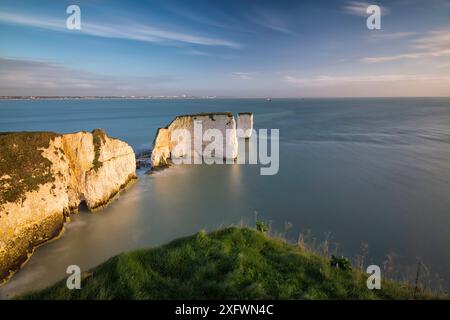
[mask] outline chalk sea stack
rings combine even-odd
[[[248,112],[244,113],[238,113],[238,129],[244,130],[243,131],[243,138],[248,139],[251,137],[253,128],[253,114]]]
[[[238,152],[238,144],[236,130],[236,122],[232,113],[228,112],[218,112],[216,113],[202,113],[198,114],[177,116],[167,127],[158,129],[156,136],[154,140],[151,158],[152,164],[152,168],[162,167],[168,165],[171,158],[182,158],[189,154],[193,156],[200,155],[203,149],[207,143],[203,141],[202,145],[197,147],[194,142],[194,124],[196,121],[201,123],[203,132],[209,129],[216,129],[221,131],[223,138],[224,154],[215,154],[215,157],[220,157],[226,159],[236,159]],[[229,136],[227,140],[227,130]],[[201,147],[202,150],[196,150]]]
[[[83,201],[91,211],[102,207],[130,182],[136,178],[136,166],[135,155],[131,147],[125,142],[109,137],[100,128],[90,132],[82,132],[61,135],[53,132],[32,132],[0,133],[0,283],[7,278],[25,262],[35,247],[59,235],[70,214],[78,211],[79,206]]]

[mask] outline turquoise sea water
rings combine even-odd
[[[255,128],[276,128],[280,130],[280,170],[276,176],[261,176],[256,165],[175,166],[152,175],[141,175],[140,180],[103,211],[91,215],[84,211],[73,217],[61,239],[39,248],[27,264],[7,285],[0,288],[0,297],[5,298],[17,293],[46,286],[64,277],[67,265],[77,264],[84,270],[100,263],[113,255],[127,250],[158,245],[203,229],[210,230],[221,226],[243,222],[253,226],[256,211],[259,218],[270,221],[274,231],[283,232],[286,223],[293,224],[285,236],[294,242],[300,233],[311,231],[319,243],[329,234],[331,251],[337,243],[340,253],[352,257],[362,253],[362,244],[368,244],[368,263],[382,265],[388,254],[394,254],[395,266],[403,276],[414,274],[417,256],[421,258],[434,274],[444,277],[444,287],[450,287],[450,98],[412,99],[333,99],[271,100],[80,100],[0,101],[0,131],[49,130],[62,133],[103,128],[110,135],[128,142],[138,151],[150,148],[157,128],[166,125],[178,114],[221,111],[254,112]]]

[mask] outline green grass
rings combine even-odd
[[[7,202],[15,202],[22,201],[26,192],[37,191],[40,185],[53,181],[54,179],[51,173],[51,161],[42,156],[42,149],[48,148],[51,140],[58,136],[55,132],[15,132],[11,133],[0,133],[0,178],[4,177],[0,182],[0,207]]]
[[[118,255],[83,275],[81,290],[68,290],[64,280],[42,291],[30,293],[19,297],[25,299],[411,299],[413,290],[398,283],[389,281],[383,281],[381,290],[368,290],[366,286],[366,275],[354,270],[343,270],[332,266],[330,260],[319,255],[270,237],[253,229],[232,227],[210,233],[200,232],[192,236],[174,241],[161,247],[147,250],[140,250]],[[415,297],[421,299],[443,297],[420,291]]]

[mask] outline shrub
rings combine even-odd
[[[262,221],[256,221],[256,228],[259,232],[266,233],[268,230],[269,229],[268,224]]]
[[[353,269],[351,267],[351,265],[349,259],[343,256],[339,257],[337,257],[334,255],[332,255],[330,262],[331,266],[345,271]]]

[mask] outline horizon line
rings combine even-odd
[[[153,96],[149,95],[128,95],[124,96],[122,95],[118,96],[114,95],[43,95],[0,95],[0,100],[4,100],[27,99],[31,100],[36,99],[87,99],[124,99],[147,100],[157,99],[172,100],[170,99],[177,100],[202,99],[206,100],[221,99],[247,99],[270,100],[293,99],[349,99],[353,98],[357,99],[394,98],[402,98],[400,99],[409,98],[413,99],[416,98],[450,98],[450,95],[436,96],[322,96],[308,96],[298,97],[300,96],[272,97],[268,96],[264,97],[254,97],[250,96],[246,97],[230,96],[204,95],[157,95]]]

